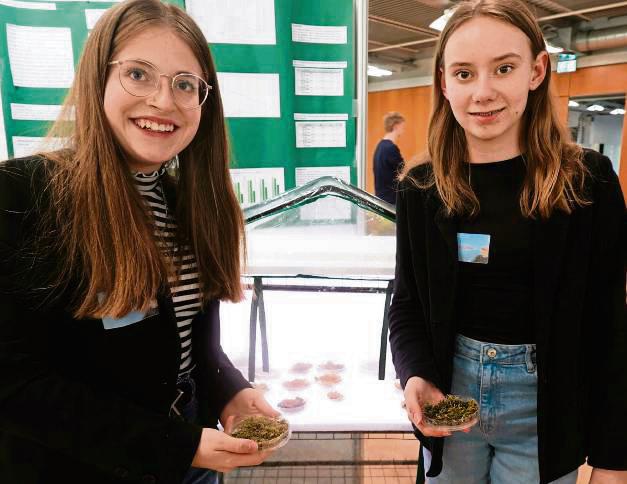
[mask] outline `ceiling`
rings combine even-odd
[[[434,47],[439,31],[430,28],[429,24],[442,15],[445,9],[455,6],[458,1],[440,0],[369,0],[368,45],[369,55],[369,63],[392,70],[395,74],[415,70],[419,65],[428,63],[433,56]],[[548,41],[580,55],[588,55],[604,51],[624,50],[627,54],[627,1],[571,0],[531,0],[526,2],[534,12]],[[594,33],[597,43],[582,43]],[[592,8],[596,10],[578,14],[572,12]],[[558,18],[548,18],[557,14],[565,15]],[[398,46],[406,43],[410,45]]]

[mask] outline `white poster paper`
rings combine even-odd
[[[89,30],[93,29],[95,25],[99,19],[106,11],[106,9],[85,9],[85,13],[87,28]]]
[[[343,69],[297,68],[295,70],[295,91],[296,95],[311,96],[344,96]]]
[[[16,136],[12,137],[13,145],[14,157],[20,157],[29,156],[39,151],[51,151],[63,148],[66,140],[65,138],[55,138],[48,141],[43,137],[35,137]]]
[[[348,113],[294,113],[294,121],[335,121],[348,120]]]
[[[22,104],[12,103],[10,104],[11,110],[11,117],[15,120],[32,120],[55,121],[59,116],[61,112],[61,105]]]
[[[319,122],[296,122],[296,148],[315,148],[338,147],[346,147],[346,121],[321,121]]]
[[[8,159],[8,151],[6,134],[4,118],[2,98],[2,83],[0,78],[0,161]]]
[[[0,5],[16,8],[28,9],[35,10],[56,10],[56,6],[55,3],[45,2],[38,2],[14,0],[0,0]]]
[[[277,118],[281,116],[279,74],[233,73],[217,72],[221,96],[224,108],[225,117],[255,117]]]
[[[74,72],[71,32],[70,28],[56,28],[23,26],[7,24],[7,39],[9,59],[14,85],[21,87],[54,88],[66,88],[71,86]]]
[[[330,44],[347,44],[347,26],[321,26],[298,24],[292,24],[292,41],[295,42],[311,43]]]
[[[194,19],[198,23],[209,43],[276,45],[276,37],[274,0],[186,0],[186,10]]]
[[[351,215],[351,203],[336,197],[325,197],[300,208],[300,218],[303,220],[343,220],[350,219]],[[297,186],[301,186],[309,182],[324,176],[332,176],[340,179],[350,184],[350,167],[346,166],[331,166],[329,167],[297,167],[295,170],[295,181]]]
[[[231,169],[230,173],[236,196],[243,208],[276,197],[285,191],[284,172],[284,168],[255,168],[253,169]]]
[[[300,186],[324,176],[330,176],[338,178],[347,183],[350,183],[350,166],[331,166],[329,167],[299,167],[295,168],[295,178],[296,186]]]
[[[347,61],[315,61],[297,60],[293,60],[292,63],[293,67],[317,68],[328,69],[343,69],[347,68]]]

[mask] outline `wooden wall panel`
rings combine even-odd
[[[372,169],[372,158],[375,146],[383,135],[382,117],[385,113],[391,111],[400,111],[407,120],[406,134],[399,140],[399,146],[405,159],[409,159],[426,148],[427,129],[431,108],[430,92],[431,86],[420,87],[368,93],[368,119],[366,177],[366,189],[374,194],[374,183]],[[611,65],[583,68],[572,73],[558,74],[553,71],[551,86],[559,116],[563,122],[567,122],[568,110],[569,97],[614,94],[623,94],[627,97],[627,63]],[[627,195],[627,122],[624,122],[623,129],[620,168],[619,176],[623,192]]]
[[[607,94],[619,94],[627,92],[627,64],[610,65],[584,68],[568,74],[570,78],[569,87],[569,97]]]
[[[368,123],[366,168],[365,172],[366,184],[366,190],[374,194],[373,155],[377,144],[384,135],[383,118],[387,112],[394,111],[401,113],[406,120],[405,132],[397,142],[405,161],[426,149],[427,130],[431,107],[431,86],[426,86],[368,93]]]
[[[570,83],[570,75],[557,74],[556,72],[551,72],[551,85],[554,90],[556,95],[561,97],[569,95]]]

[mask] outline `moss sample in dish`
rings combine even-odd
[[[260,450],[273,446],[287,436],[289,428],[289,424],[285,419],[279,418],[274,418],[258,415],[246,417],[236,425],[231,435],[236,438],[253,440],[257,443]]]
[[[447,426],[464,424],[477,416],[478,408],[477,402],[473,399],[464,399],[454,395],[447,395],[445,399],[435,404],[426,404],[423,409],[423,412],[428,424],[436,426]]]

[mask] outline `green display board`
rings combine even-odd
[[[186,8],[205,32],[217,65],[232,149],[233,180],[244,206],[261,201],[320,175],[337,175],[354,184],[356,180],[355,149],[356,128],[353,100],[355,96],[354,35],[353,0],[318,0],[311,2],[292,0],[174,0],[170,2]],[[0,115],[0,158],[27,154],[39,142],[56,116],[72,79],[74,69],[89,31],[102,11],[116,3],[100,1],[32,1],[0,0]]]
[[[355,153],[355,119],[353,115],[353,100],[355,96],[353,1],[323,0],[308,2],[292,0],[275,0],[276,44],[269,45],[210,43],[219,72],[243,72],[278,73],[280,85],[280,118],[228,117],[228,124],[234,145],[234,168],[281,167],[285,168],[285,188],[291,188],[296,185],[296,169],[314,167],[350,167],[350,182],[356,182]],[[293,113],[310,114],[346,114],[345,147],[297,147],[296,122]],[[343,94],[339,96],[297,95],[294,61],[345,62],[346,67],[342,69]],[[310,26],[346,28],[346,43],[322,43],[294,41],[292,24]]]

